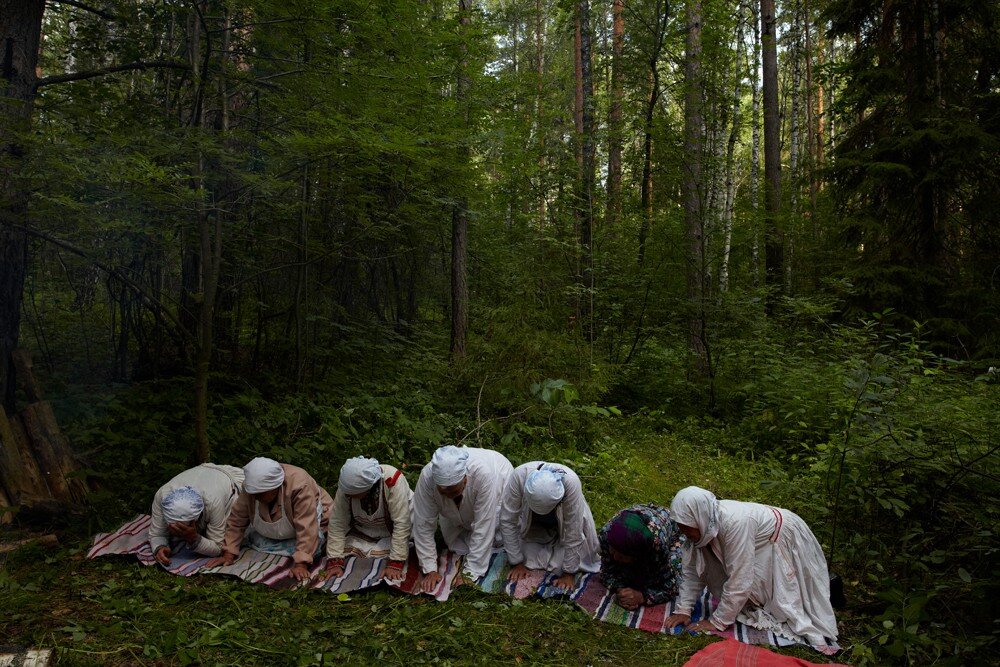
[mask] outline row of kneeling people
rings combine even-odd
[[[401,471],[367,457],[346,460],[333,498],[302,468],[258,457],[241,468],[207,463],[183,472],[159,489],[152,504],[151,545],[157,561],[169,566],[173,545],[183,542],[199,554],[215,557],[208,565],[232,564],[244,547],[293,557],[292,575],[299,580],[309,580],[312,563],[326,552],[326,575],[341,576],[352,556],[388,556],[384,578],[400,580],[412,540],[422,575],[421,590],[431,593],[439,583],[436,529],[448,550],[465,557],[463,575],[474,581],[485,574],[494,547],[505,549],[513,582],[538,569],[559,575],[553,585],[569,590],[578,573],[597,572],[625,610],[676,600],[676,613],[667,619],[667,628],[688,624],[698,596],[706,585],[719,603],[710,618],[691,625],[691,630],[727,629],[738,617],[758,627],[784,627],[818,645],[837,638],[837,626],[830,601],[828,571],[820,545],[804,521],[791,511],[760,504],[718,499],[709,491],[690,486],[676,493],[669,509],[648,503],[621,510],[598,532],[577,475],[565,465],[533,460],[515,468],[502,454],[488,449],[447,446],[437,449],[412,491]]]

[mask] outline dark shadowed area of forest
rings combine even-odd
[[[446,604],[379,591],[338,597],[265,589],[218,577],[179,578],[125,559],[84,560],[91,537],[145,511],[160,484],[198,461],[240,465],[260,454],[302,467],[332,490],[344,459],[361,453],[400,467],[412,482],[438,446],[457,443],[495,449],[514,461],[559,460],[578,472],[598,525],[633,502],[668,505],[677,489],[698,484],[722,497],[784,506],[806,519],[846,588],[838,661],[853,664],[997,664],[1000,483],[1000,4],[989,0],[455,0],[0,0],[0,544],[53,532],[60,541],[0,550],[0,645],[49,647],[62,664],[480,664],[683,664],[708,638],[657,635],[596,623],[565,603],[503,600],[463,588]],[[790,650],[809,661],[827,660],[809,649]]]

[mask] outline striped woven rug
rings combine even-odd
[[[497,551],[492,556],[490,566],[486,574],[476,585],[483,590],[492,593],[504,593],[518,599],[534,596],[545,598],[564,598],[572,601],[594,618],[598,620],[656,633],[677,634],[685,631],[681,628],[669,630],[664,627],[665,620],[675,611],[675,602],[641,607],[634,611],[625,610],[615,602],[614,595],[601,582],[599,574],[587,574],[577,575],[574,587],[569,592],[552,586],[557,576],[550,573],[534,572],[516,584],[509,582],[507,577],[510,570],[504,551]],[[717,636],[734,639],[747,644],[759,644],[783,647],[798,645],[811,646],[805,638],[779,635],[769,630],[762,630],[737,622],[726,632],[714,631]],[[717,603],[705,588],[695,607],[691,619],[693,623],[704,617],[706,608],[714,610]],[[812,647],[828,656],[834,654],[841,649],[836,643]]]
[[[301,586],[289,573],[293,562],[289,557],[259,552],[251,549],[243,549],[238,559],[231,566],[204,567],[210,559],[183,548],[171,555],[171,565],[165,569],[173,574],[186,577],[196,574],[216,574],[231,575],[252,583],[260,583],[276,589],[289,589]],[[151,520],[150,515],[139,515],[115,532],[98,534],[86,557],[91,559],[108,555],[133,555],[143,564],[148,566],[157,565],[148,540],[148,531]],[[350,558],[343,576],[335,578],[322,577],[326,562],[325,555],[310,568],[314,578],[306,586],[334,594],[349,593],[384,583],[382,574],[387,558]],[[439,571],[444,577],[432,595],[441,602],[447,600],[460,569],[460,558],[448,551],[439,557]],[[405,566],[403,580],[384,582],[408,594],[418,594],[419,568],[413,553]]]
[[[493,552],[487,572],[475,585],[484,592],[508,595],[517,599],[532,597],[569,599],[597,620],[650,632],[679,634],[683,629],[666,630],[663,623],[674,611],[674,603],[646,606],[634,611],[628,611],[615,604],[614,596],[601,582],[598,574],[577,575],[573,589],[568,592],[553,586],[556,574],[535,572],[516,584],[508,582],[509,567],[504,550]],[[233,565],[208,568],[204,565],[209,559],[182,548],[171,556],[171,565],[164,569],[176,575],[213,574],[231,575],[252,583],[260,583],[276,589],[291,589],[302,585],[290,576],[291,558],[244,549]],[[343,576],[324,579],[325,556],[312,566],[313,580],[304,586],[334,594],[349,593],[385,583],[403,592],[417,595],[420,570],[412,550],[402,580],[394,582],[384,581],[382,574],[386,564],[386,558],[350,558]],[[134,555],[144,566],[156,565],[148,539],[150,515],[140,515],[114,532],[98,534],[87,556],[91,559],[108,555]],[[714,633],[721,637],[735,639],[746,644],[762,644],[780,647],[809,644],[804,638],[783,636],[737,622],[729,631]],[[445,551],[439,558],[439,569],[443,579],[432,595],[439,601],[447,601],[460,572],[461,558]],[[714,609],[715,603],[706,589],[696,605],[691,621],[701,620],[705,609]],[[812,647],[830,656],[840,650],[837,644]]]

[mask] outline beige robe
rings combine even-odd
[[[385,536],[391,536],[389,559],[396,561],[405,561],[408,556],[409,542],[411,530],[411,518],[410,513],[412,492],[406,479],[394,466],[380,465],[382,472],[381,496],[378,514],[382,515],[380,530],[368,530],[363,526],[358,525],[357,518],[368,519],[359,500],[353,499],[338,489],[334,499],[327,540],[327,557],[332,558],[343,558],[346,554],[347,535],[353,531],[359,532],[376,541]]]
[[[282,503],[290,514],[290,520],[295,529],[296,549],[293,556],[295,563],[311,564],[319,545],[319,532],[328,526],[334,499],[303,469],[287,464],[281,464],[286,476],[280,490],[280,495],[269,509],[264,503],[256,503],[249,493],[241,492],[233,507],[228,521],[223,551],[238,556],[246,530],[251,525],[251,513],[255,504],[259,507],[260,518],[272,523],[281,518]],[[321,521],[317,521],[317,502],[322,504]]]

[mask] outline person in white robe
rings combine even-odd
[[[437,549],[435,543],[435,527],[439,524],[445,545],[455,554],[465,556],[464,575],[473,581],[484,575],[488,567],[492,548],[501,544],[498,524],[501,496],[514,466],[502,455],[492,450],[465,447],[445,446],[436,451],[430,464],[423,467],[414,492],[412,534],[423,578],[421,586],[424,592],[432,592],[442,579],[437,570]]]
[[[225,535],[226,523],[244,479],[243,469],[232,466],[206,463],[182,472],[163,485],[155,494],[151,508],[150,543],[155,559],[164,566],[169,566],[173,552],[170,539],[186,542],[190,549],[203,556],[217,556],[221,553]]]
[[[678,492],[671,505],[671,514],[687,538],[684,554],[683,578],[675,612],[666,622],[667,629],[688,624],[696,600],[705,586],[719,602],[711,617],[689,627],[693,630],[725,630],[737,620],[756,628],[769,630],[792,639],[803,638],[816,647],[837,639],[838,630],[831,602],[827,564],[820,545],[806,523],[792,511],[760,504],[718,499],[709,491],[696,487],[688,487]]]
[[[401,579],[408,554],[411,526],[411,501],[413,494],[401,471],[392,466],[381,464],[375,459],[359,456],[346,461],[341,469],[327,536],[327,576],[339,577],[343,575],[349,556],[374,557],[388,557],[383,576],[391,581]]]
[[[573,587],[576,572],[597,572],[600,568],[600,547],[592,513],[583,493],[578,475],[566,466],[540,461],[534,461],[515,467],[507,483],[501,503],[500,528],[508,562],[513,566],[509,575],[511,581],[520,581],[532,570],[542,570],[558,574],[555,587],[566,589]]]

